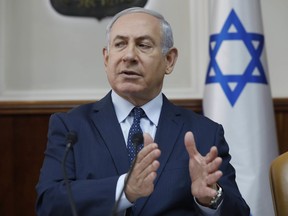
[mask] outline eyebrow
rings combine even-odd
[[[146,40],[146,39],[150,41],[154,44],[155,44],[155,41],[151,36],[147,35],[141,35],[143,36],[136,37],[136,39],[134,40],[139,41]],[[129,38],[128,36],[119,35],[115,35],[117,36],[113,39],[112,43],[113,42],[118,39],[123,40],[125,40]]]
[[[151,41],[154,45],[155,43],[155,41],[151,36],[147,35],[143,35],[145,36],[141,36],[136,39],[140,41],[147,40]]]
[[[123,40],[129,37],[118,35],[112,40],[114,41],[118,39],[123,39]]]

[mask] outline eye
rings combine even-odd
[[[118,48],[122,48],[126,45],[125,41],[118,41],[114,43],[114,47]]]
[[[139,41],[139,43],[137,45],[139,49],[140,50],[144,52],[149,52],[151,51],[153,47],[153,43],[149,42],[151,41],[144,40],[143,41]]]
[[[138,46],[142,49],[150,49],[151,47],[151,45],[146,43],[140,43]]]

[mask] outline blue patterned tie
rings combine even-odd
[[[133,161],[139,151],[143,148],[143,144],[142,144],[136,148],[137,147],[133,144],[132,139],[133,135],[138,133],[142,133],[142,130],[140,126],[140,119],[145,116],[145,113],[142,108],[136,107],[134,107],[132,111],[131,111],[134,117],[133,122],[130,128],[128,136],[127,146],[128,152],[128,156],[130,164],[132,164]]]

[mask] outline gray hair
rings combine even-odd
[[[124,15],[134,13],[145,13],[155,17],[159,20],[161,29],[162,31],[162,52],[165,56],[171,47],[172,48],[174,44],[173,35],[172,29],[170,25],[161,14],[155,11],[139,7],[134,7],[126,9],[120,12],[115,15],[107,26],[106,29],[106,37],[107,49],[109,53],[109,48],[110,34],[113,24],[115,23],[117,19]]]

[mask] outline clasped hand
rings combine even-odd
[[[189,161],[189,167],[190,177],[192,182],[191,187],[191,193],[201,205],[208,206],[211,200],[216,194],[216,184],[222,175],[222,173],[219,168],[223,160],[218,156],[218,152],[215,146],[210,149],[206,156],[202,156],[198,151],[196,147],[194,137],[192,132],[186,132],[184,140],[185,146],[190,158]],[[158,159],[160,157],[161,153],[157,145],[149,134],[145,133],[144,136],[144,148],[139,153],[136,159],[136,163],[126,187],[125,194],[127,198],[130,202],[135,202],[139,198],[148,196],[154,191],[154,181],[157,176],[157,171],[160,166]]]

